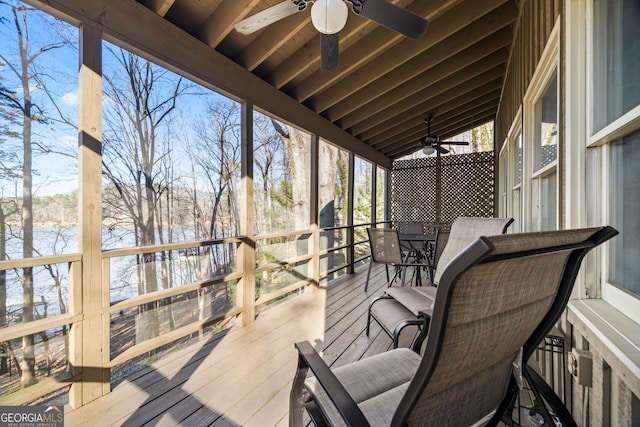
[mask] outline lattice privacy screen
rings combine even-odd
[[[441,190],[439,195],[436,186],[437,158],[425,158],[397,161],[393,162],[391,190],[391,210],[392,220],[396,225],[400,222],[421,222],[425,224],[439,224],[446,230],[458,216],[494,217],[494,192],[495,180],[493,152],[480,152],[440,157]]]

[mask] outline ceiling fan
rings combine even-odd
[[[305,11],[308,5],[312,2],[311,17],[314,27],[320,32],[321,52],[321,70],[331,70],[336,68],[338,64],[338,55],[339,31],[343,29],[346,23],[348,12],[347,2],[351,7],[353,12],[410,38],[415,39],[425,32],[428,23],[426,19],[390,3],[385,0],[286,0],[238,22],[233,26],[239,33],[247,35],[298,12]]]
[[[433,119],[433,115],[430,113],[428,113],[424,120],[428,127],[427,135],[420,138],[420,146],[422,147],[424,155],[430,155],[436,152],[438,157],[441,154],[446,154],[451,151],[441,146],[444,145],[469,145],[469,142],[465,141],[441,141],[440,136],[438,135],[432,135],[430,129],[431,123]]]

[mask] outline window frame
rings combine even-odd
[[[524,168],[523,146],[520,147],[521,153],[521,162],[520,166],[521,170],[519,183],[516,179],[516,172],[518,160],[518,142],[523,143],[522,118],[522,108],[519,108],[515,118],[507,134],[507,137],[500,152],[500,166],[505,175],[504,179],[500,182],[501,187],[500,189],[501,201],[500,212],[505,216],[510,216],[514,218],[514,222],[508,231],[515,233],[523,231],[523,200],[522,195]],[[519,194],[518,202],[516,204],[515,193]]]
[[[554,26],[536,69],[523,99],[522,136],[523,140],[522,181],[521,192],[523,213],[522,222],[522,231],[540,231],[543,224],[540,206],[543,194],[543,179],[556,172],[555,195],[555,230],[560,226],[561,199],[560,194],[560,164],[558,158],[546,165],[534,171],[537,142],[534,138],[536,134],[535,128],[536,124],[535,106],[542,96],[550,81],[556,76],[556,91],[558,99],[558,129],[562,127],[560,110],[561,102],[559,45],[560,41],[560,21],[558,20]],[[558,152],[563,141],[558,139]],[[539,191],[533,191],[537,187]]]
[[[597,97],[594,88],[595,81],[594,64],[596,58],[594,37],[595,31],[594,2],[593,0],[584,5],[586,17],[585,23],[587,38],[586,42],[587,46],[585,58],[586,64],[586,80],[585,84],[587,97],[586,122],[586,147],[599,151],[601,158],[601,192],[601,206],[598,207],[604,224],[608,223],[611,216],[611,208],[608,202],[611,196],[612,186],[610,179],[611,169],[611,152],[613,143],[634,132],[640,130],[640,104],[636,106],[594,133],[594,107]],[[602,299],[636,322],[640,324],[640,296],[634,294],[619,286],[608,282],[610,264],[608,243],[605,243],[600,255],[602,265],[599,282],[600,286],[599,293]]]

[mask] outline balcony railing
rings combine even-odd
[[[0,270],[13,270],[61,265],[68,265],[68,276],[61,279],[68,282],[67,312],[37,319],[24,324],[18,316],[13,323],[0,328],[0,343],[6,343],[5,354],[13,363],[4,382],[12,384],[0,398],[0,404],[18,405],[31,403],[51,394],[64,392],[75,384],[81,384],[89,375],[89,370],[83,366],[82,348],[101,348],[102,366],[90,367],[102,373],[103,388],[108,392],[115,372],[149,355],[158,354],[187,340],[204,336],[230,326],[239,315],[254,315],[269,305],[302,292],[310,285],[326,283],[340,276],[354,271],[355,266],[365,263],[370,253],[365,230],[375,222],[330,228],[302,230],[254,236],[164,244],[102,251],[100,276],[101,300],[98,316],[99,324],[94,324],[82,310],[83,286],[83,254],[60,255],[0,262]],[[41,359],[54,352],[49,348],[40,350],[48,341],[61,350],[56,360],[46,362],[56,368],[44,373],[33,386],[21,388],[16,362],[22,360],[24,348],[16,341],[25,337],[35,337],[37,372],[41,374]],[[252,269],[243,269],[244,264],[238,261],[243,245],[248,245],[256,254]],[[242,279],[254,276],[254,289],[243,288],[249,282]],[[239,298],[244,292],[253,292],[253,298]],[[214,252],[223,262],[214,263]],[[69,398],[73,407],[74,402],[70,391]]]

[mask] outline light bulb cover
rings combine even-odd
[[[312,6],[311,11],[311,17],[313,25],[320,33],[327,34],[334,34],[343,29],[346,24],[348,14],[348,10],[347,6],[343,0],[316,0]]]
[[[435,150],[434,147],[430,146],[425,146],[423,149],[423,154],[427,155],[428,156],[434,153]]]

